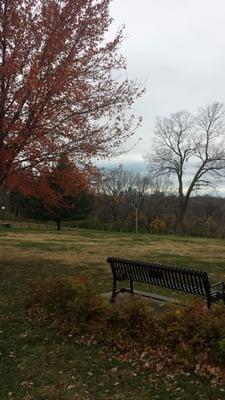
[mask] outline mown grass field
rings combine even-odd
[[[116,359],[113,354],[104,352],[99,346],[87,346],[69,337],[65,338],[57,331],[30,321],[26,313],[24,305],[30,280],[58,276],[71,276],[86,275],[99,293],[109,291],[111,287],[111,273],[106,261],[108,255],[155,261],[185,266],[208,271],[212,280],[225,280],[225,240],[193,238],[187,237],[141,235],[98,232],[81,230],[65,232],[7,231],[1,230],[0,236],[0,400],[12,399],[37,400],[61,400],[128,399],[132,400],[157,399],[210,399],[214,400],[225,399],[225,386],[217,386],[194,375],[177,377],[167,375],[164,379],[156,374],[150,374],[147,369],[139,370],[136,365]],[[155,288],[154,291],[163,294],[169,294],[164,290]]]

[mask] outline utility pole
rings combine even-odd
[[[139,214],[138,216],[139,212],[138,207],[135,207],[135,232],[137,235],[138,231],[138,227],[139,229],[138,224],[139,222],[138,219]]]
[[[5,214],[4,216],[5,210],[5,206],[3,206],[1,207],[2,213],[2,221],[4,224],[4,218]]]

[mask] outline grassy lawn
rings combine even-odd
[[[109,291],[111,287],[111,273],[106,261],[107,256],[116,256],[175,264],[208,271],[212,280],[225,280],[225,244],[224,240],[168,236],[110,233],[79,230],[73,232],[17,231],[2,231],[0,236],[0,400],[12,399],[57,400],[128,399],[132,400],[157,399],[210,399],[214,400],[225,399],[225,386],[216,386],[194,375],[175,378],[171,375],[163,377],[150,374],[147,369],[140,370],[137,365],[115,359],[111,353],[106,354],[99,346],[86,346],[69,337],[65,338],[56,331],[36,324],[28,319],[23,306],[30,279],[58,276],[68,276],[87,275],[99,293]],[[153,291],[168,294],[165,290],[155,289]]]

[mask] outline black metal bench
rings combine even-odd
[[[225,284],[222,282],[218,282],[210,285],[207,272],[196,271],[185,268],[164,265],[153,263],[147,263],[140,261],[131,260],[112,257],[108,257],[107,261],[111,266],[113,278],[113,285],[111,301],[114,302],[118,293],[125,292],[134,293],[133,282],[138,282],[167,288],[183,292],[202,296],[207,298],[207,305],[209,309],[212,302],[216,302],[222,299],[225,305]],[[117,290],[117,281],[126,281],[126,280],[130,281],[130,289],[124,288]]]

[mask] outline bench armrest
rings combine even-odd
[[[223,292],[225,292],[225,286],[224,282],[220,281],[219,282],[212,284],[211,283],[211,287],[222,286]]]

